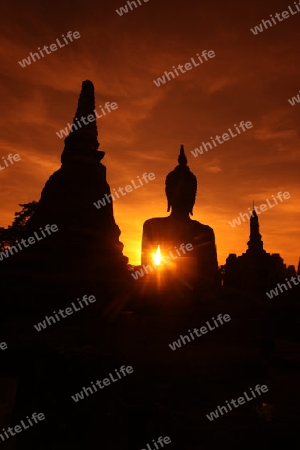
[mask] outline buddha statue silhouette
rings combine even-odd
[[[146,221],[143,227],[142,250],[142,265],[155,265],[153,256],[159,247],[162,255],[170,256],[170,262],[163,265],[166,271],[176,270],[177,276],[182,277],[193,286],[201,286],[218,284],[218,266],[214,232],[210,227],[190,218],[193,213],[197,189],[197,179],[187,165],[187,161],[182,144],[178,161],[178,166],[166,176],[166,186],[165,190],[168,202],[168,213],[171,209],[171,216],[160,218],[153,218]],[[192,244],[192,250],[183,252],[183,245]]]

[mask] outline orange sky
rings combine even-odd
[[[121,17],[114,10],[125,4],[125,0],[70,2],[54,0],[46,6],[38,1],[14,1],[2,6],[2,16],[0,56],[1,60],[1,142],[0,161],[10,153],[19,153],[22,160],[0,172],[1,206],[0,226],[10,225],[19,204],[39,199],[41,190],[50,175],[59,168],[63,142],[55,133],[71,122],[75,112],[82,81],[89,78],[95,85],[97,107],[107,101],[116,102],[120,108],[97,121],[101,147],[107,153],[102,162],[107,168],[107,178],[111,189],[123,187],[146,172],[155,174],[156,180],[114,202],[115,219],[121,230],[121,241],[125,244],[124,252],[133,264],[140,263],[140,244],[143,221],[151,217],[166,216],[167,203],[164,192],[165,176],[176,166],[180,145],[184,143],[189,166],[198,179],[198,192],[193,218],[211,226],[215,231],[219,264],[223,264],[228,254],[245,252],[249,231],[249,222],[232,229],[228,223],[251,206],[253,198],[257,206],[280,191],[289,191],[291,198],[259,215],[265,250],[281,254],[287,264],[297,264],[299,256],[300,191],[299,182],[299,129],[300,105],[291,106],[287,100],[300,92],[299,46],[300,12],[255,36],[249,30],[271,15],[286,10],[293,2],[243,2],[151,0]],[[212,136],[221,135],[241,120],[253,122],[253,128],[196,158],[189,153]],[[204,50],[214,50],[214,58],[158,88],[152,81],[179,64],[183,65]],[[48,46],[69,31],[79,31],[81,38],[24,68],[17,63],[44,45]]]

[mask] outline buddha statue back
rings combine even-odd
[[[193,213],[197,190],[197,180],[194,174],[189,169],[183,146],[181,146],[177,167],[167,175],[165,192],[167,197],[169,216],[149,219],[144,223],[142,243],[142,265],[153,265],[155,255],[159,246],[162,258],[167,257],[163,270],[173,272],[175,276],[189,282],[193,287],[219,284],[217,256],[214,233],[212,228],[190,218]]]

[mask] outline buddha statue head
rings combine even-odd
[[[182,217],[186,217],[193,214],[193,207],[195,203],[197,188],[197,181],[196,176],[192,173],[187,165],[187,159],[184,152],[184,146],[181,144],[180,153],[178,159],[178,166],[171,172],[167,175],[165,184],[166,184],[165,190],[168,202],[168,213],[171,208],[171,216]]]

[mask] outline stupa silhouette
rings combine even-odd
[[[36,231],[47,224],[56,224],[59,230],[56,234],[31,247],[37,257],[44,262],[47,267],[56,267],[66,275],[85,277],[95,277],[106,282],[120,278],[121,274],[126,275],[128,258],[122,255],[123,245],[119,240],[120,230],[114,219],[113,210],[113,204],[109,203],[99,209],[95,208],[94,202],[110,194],[110,188],[106,179],[106,167],[100,162],[103,158],[105,153],[98,150],[99,146],[95,111],[95,102],[94,87],[91,81],[87,80],[82,82],[82,88],[73,124],[83,116],[91,115],[95,117],[94,121],[80,127],[73,126],[69,135],[65,140],[65,146],[61,157],[62,167],[50,176],[42,191],[37,211],[27,223],[27,229],[28,233]]]
[[[279,282],[283,283],[287,276],[292,276],[297,274],[293,266],[286,267],[282,257],[278,253],[270,254],[265,249],[260,232],[259,219],[253,203],[253,209],[250,218],[250,235],[247,244],[248,248],[242,255],[238,256],[235,254],[229,254],[226,260],[226,264],[222,266],[223,278],[223,282],[224,286],[248,290],[252,290],[264,293],[268,290],[273,288]]]

